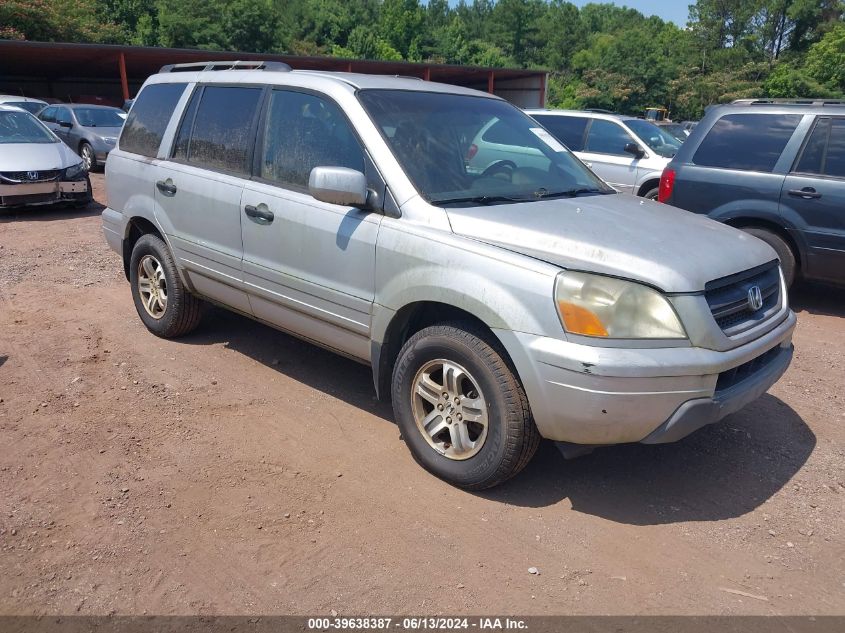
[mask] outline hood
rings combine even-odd
[[[743,232],[704,217],[663,204],[624,194],[615,194],[479,207],[446,209],[454,232],[459,235],[530,256],[567,269],[599,273],[640,281],[670,293],[698,292],[704,290],[706,282],[749,269],[776,260],[776,253],[763,242]]]
[[[0,144],[0,171],[35,171],[57,169],[63,169],[81,162],[80,158],[63,142],[55,143],[24,143]]]

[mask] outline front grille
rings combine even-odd
[[[20,195],[0,196],[0,206],[11,206],[33,204],[40,204],[44,203],[55,202],[59,200],[59,195],[55,191],[50,193],[40,194]]]
[[[752,328],[774,315],[780,304],[780,276],[778,264],[774,262],[744,272],[707,283],[705,287],[705,297],[716,322],[725,334],[732,336],[739,334]],[[756,310],[750,305],[749,292],[755,286],[759,287],[762,298],[762,306]]]
[[[0,172],[0,180],[17,184],[24,183],[33,183],[48,182],[56,180],[60,177],[62,170],[54,169],[56,170],[43,170],[30,172],[26,171]],[[29,177],[34,174],[34,179]]]
[[[742,382],[764,368],[777,357],[781,350],[780,346],[776,346],[759,356],[739,366],[721,373],[719,375],[716,386],[716,395]]]

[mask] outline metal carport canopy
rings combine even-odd
[[[272,60],[285,62],[294,69],[357,72],[379,74],[415,76],[428,80],[476,88],[497,94],[523,107],[544,107],[546,94],[546,71],[521,69],[493,68],[424,63],[350,59],[316,56],[306,56],[113,45],[0,40],[0,92],[39,97],[63,97],[69,87],[93,87],[105,92],[102,96],[131,98],[145,79],[167,64],[215,60]]]

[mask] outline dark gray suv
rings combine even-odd
[[[767,242],[779,254],[787,284],[796,277],[845,283],[845,101],[802,101],[782,102],[745,100],[711,109],[664,171],[660,185],[659,200],[741,228]]]

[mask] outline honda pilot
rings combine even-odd
[[[469,89],[407,78],[292,70],[281,63],[209,63],[165,68],[144,83],[106,167],[109,206],[101,215],[106,240],[121,257],[137,313],[148,330],[159,337],[185,336],[199,325],[205,302],[218,304],[371,366],[376,394],[389,399],[410,453],[426,469],[457,486],[478,490],[499,484],[526,467],[542,436],[564,446],[672,442],[741,408],[765,392],[785,371],[791,359],[794,322],[776,253],[761,240],[712,220],[612,190],[535,120],[503,99]],[[468,166],[468,149],[481,129],[500,123],[511,147],[507,169],[492,163],[479,173]]]

